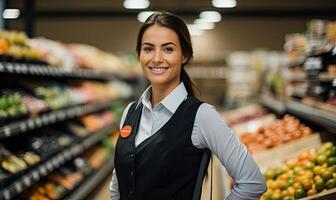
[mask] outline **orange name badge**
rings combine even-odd
[[[123,138],[127,138],[131,133],[132,129],[132,127],[128,125],[124,126],[121,130],[120,136]]]

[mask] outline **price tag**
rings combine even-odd
[[[14,69],[14,67],[12,63],[8,63],[7,66],[7,70],[12,73]]]
[[[54,123],[56,121],[56,117],[54,113],[53,113],[49,115],[49,119],[51,123]]]
[[[34,127],[34,121],[31,119],[29,119],[28,122],[28,127],[31,129],[35,128]]]
[[[43,115],[42,117],[42,121],[44,124],[48,124],[48,116],[47,115]]]
[[[40,117],[39,117],[35,119],[35,122],[38,128],[39,127],[42,125],[42,121]]]
[[[18,193],[22,192],[22,186],[21,182],[17,182],[15,185],[16,192]]]
[[[7,126],[5,127],[4,128],[4,132],[5,136],[9,137],[10,135],[11,137],[11,131],[9,127]]]
[[[7,190],[4,190],[3,195],[6,200],[12,199],[11,198],[9,190],[5,189]]]
[[[20,131],[22,132],[26,132],[27,128],[27,126],[25,122],[22,122],[20,125]]]
[[[57,158],[54,158],[52,161],[53,166],[58,167],[59,163]]]
[[[33,171],[32,175],[34,180],[38,181],[40,177],[39,173],[37,172],[39,171],[34,170],[36,171]]]
[[[23,72],[23,73],[27,73],[28,69],[27,65],[23,64],[21,67],[21,68]]]
[[[40,167],[40,171],[41,175],[44,175],[42,176],[46,175],[47,172],[46,169],[45,165],[44,165]]]
[[[23,181],[26,186],[30,186],[31,184],[31,180],[29,176],[25,176]]]
[[[14,66],[14,71],[16,71],[16,73],[21,73],[21,68],[20,64],[18,64]]]
[[[53,167],[51,162],[48,162],[46,165],[46,166],[48,170],[49,171],[53,170]]]

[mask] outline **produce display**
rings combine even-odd
[[[253,104],[251,105],[250,105],[238,108],[232,111],[229,111],[222,113],[222,115],[225,121],[228,125],[232,127],[232,126],[255,119],[259,118],[266,115],[268,112],[266,109],[259,105]]]
[[[35,185],[32,188],[28,189],[20,195],[20,199],[37,200],[41,199],[50,200],[48,199],[56,200],[61,199],[72,192],[74,189],[91,176],[95,174],[104,163],[110,155],[111,152],[109,140],[105,139],[102,143],[102,145],[98,145],[88,150],[78,157],[66,164],[56,171],[49,175],[46,178]]]
[[[260,127],[257,131],[253,133],[249,133],[249,132],[241,134],[241,141],[245,144],[247,148],[251,153],[275,147],[293,140],[304,137],[313,133],[313,131],[308,127],[300,122],[299,119],[289,115],[285,115],[282,119]]]
[[[19,92],[5,91],[5,90],[1,92],[0,97],[0,124],[2,121],[2,123],[6,121],[6,119],[13,118],[15,118],[26,115],[28,112],[27,108],[20,93]]]
[[[52,81],[34,81],[22,80],[12,83],[6,80],[2,80],[4,83],[4,89],[0,90],[0,125],[12,122],[29,116],[34,117],[39,115],[39,114],[47,111],[58,110],[66,107],[89,103],[102,103],[114,100],[120,98],[126,98],[131,96],[133,92],[132,88],[128,85],[119,81],[112,81],[104,83],[93,81],[74,81],[67,83],[63,83]],[[16,86],[10,87],[11,83]]]
[[[26,34],[22,32],[8,31],[1,30],[0,33],[0,57],[1,61],[12,62],[19,62],[39,64],[44,63],[46,63],[40,60],[40,53],[36,50],[30,47],[28,43],[28,38]]]
[[[264,176],[266,180],[268,189],[266,193],[262,196],[261,200],[289,200],[298,199],[316,194],[336,187],[336,147],[332,142],[328,142],[317,148],[309,149],[302,153],[297,157],[286,160],[282,166],[275,167],[267,169],[264,173]]]

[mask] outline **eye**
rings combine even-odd
[[[145,53],[149,53],[154,50],[153,47],[152,47],[147,46],[143,48],[143,50]]]
[[[173,47],[165,47],[164,50],[164,52],[168,53],[172,53],[174,51]]]

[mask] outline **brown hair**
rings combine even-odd
[[[168,12],[157,12],[148,17],[147,19],[139,30],[137,39],[136,50],[139,57],[140,55],[143,35],[146,30],[153,25],[159,25],[170,29],[174,31],[178,36],[183,56],[187,58],[186,62],[182,64],[180,75],[180,79],[184,84],[186,88],[189,95],[195,96],[195,88],[199,91],[197,87],[190,78],[184,68],[185,65],[192,59],[193,55],[193,51],[191,39],[190,34],[186,25],[182,19],[175,15]]]

